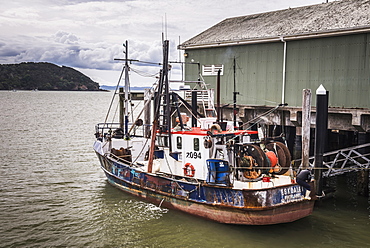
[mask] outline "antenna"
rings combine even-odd
[[[162,16],[162,44],[166,39],[167,41],[167,21],[166,12],[163,18]]]
[[[167,33],[167,17],[165,12],[165,40],[168,40]]]
[[[179,59],[179,60],[181,68],[181,76],[183,82],[184,79],[184,64],[180,62],[182,62],[182,56],[181,51],[182,50],[178,49],[179,51],[179,55],[178,53]],[[179,35],[179,42],[178,40],[179,44],[178,43],[179,47],[181,43],[181,39]]]

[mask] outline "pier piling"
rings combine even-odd
[[[302,165],[302,169],[307,169],[309,164],[309,154],[310,134],[311,114],[311,90],[309,89],[304,89],[303,91],[302,104]]]
[[[316,91],[316,117],[315,140],[315,160],[314,164],[315,170],[314,177],[315,175],[315,191],[318,196],[322,196],[323,185],[322,176],[323,160],[323,156],[325,149],[328,121],[328,97],[329,93],[321,84]]]

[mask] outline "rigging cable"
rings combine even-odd
[[[246,126],[245,125],[250,123],[256,120],[260,119],[259,121],[258,121],[252,125],[247,128],[248,129],[249,129],[261,121],[262,121],[261,117],[266,116],[270,114],[280,107],[281,106],[280,104],[275,107],[267,111],[259,116],[258,116],[253,119],[246,122],[242,125],[240,127]]]
[[[131,67],[130,69],[137,74],[144,77],[150,77],[154,78],[158,76],[159,73],[151,74],[148,73],[137,69],[135,69]]]
[[[282,105],[280,104],[275,107],[267,111],[261,115],[256,117],[253,119],[247,122],[240,126],[241,127],[245,126],[247,124],[252,122],[253,121],[258,120],[258,121],[247,127],[243,133],[240,134],[242,134],[246,132],[252,127],[262,121],[263,119],[260,117],[266,116],[270,114],[280,107]],[[232,138],[227,141],[228,142],[235,140],[238,137],[236,136]],[[260,120],[257,119],[261,118]]]
[[[152,102],[150,101],[148,101],[144,106],[141,111],[138,115],[135,121],[131,127],[129,131],[130,134],[133,129],[137,120],[138,120],[144,111],[147,106]],[[157,84],[155,90],[153,87],[149,89],[149,92],[153,92],[148,94],[150,94],[150,99],[153,96],[155,91],[157,90],[158,86]],[[142,101],[140,101],[139,104],[137,104],[136,108],[133,110],[137,110],[136,109]]]
[[[108,111],[105,119],[104,124],[108,123],[107,122],[108,117],[113,103],[114,101],[115,96],[117,93],[117,91],[119,87],[120,82],[122,78],[125,68],[125,65],[122,70],[118,81],[113,95]]]

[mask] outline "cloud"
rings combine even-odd
[[[50,62],[62,65],[66,65],[74,67],[106,70],[111,69],[117,69],[115,58],[124,58],[124,47],[120,44],[112,44],[105,42],[90,43],[78,37],[77,35],[60,30],[48,37],[35,37],[21,36],[17,37],[17,41],[11,40],[3,40],[0,44],[0,54],[5,57],[0,58],[0,63],[39,62]],[[138,41],[129,41],[129,57],[133,59],[149,62],[158,63],[162,63],[162,45],[160,40],[150,42]],[[172,45],[172,54],[177,55],[175,41]]]
[[[207,0],[202,1],[196,0],[172,0],[170,4],[167,0],[114,0],[106,1],[84,0],[38,0],[32,1],[22,0],[4,2],[0,11],[0,24],[2,32],[0,39],[0,63],[15,63],[31,61],[36,62],[49,62],[76,68],[102,70],[120,70],[123,64],[113,59],[124,57],[122,44],[127,38],[129,42],[129,58],[158,63],[162,62],[162,31],[170,41],[170,60],[178,60],[179,53],[176,49],[181,35],[181,42],[185,41],[226,18],[286,8],[290,6],[292,2],[287,0],[231,0],[227,1]],[[317,0],[294,0],[295,6],[307,4],[321,3]],[[133,66],[147,70],[151,73],[158,67],[135,63]]]
[[[76,44],[78,41],[78,37],[76,35],[72,34],[63,31],[59,31],[52,37],[54,37],[54,41],[59,43],[66,44]]]
[[[2,13],[2,16],[10,18],[31,19],[35,19],[40,17],[38,13],[35,9],[27,7],[17,7],[19,8],[14,8],[7,10]]]

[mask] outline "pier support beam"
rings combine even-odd
[[[367,197],[369,196],[369,171],[367,170],[362,170],[357,172],[357,191],[358,195],[364,196]]]
[[[296,127],[296,131],[295,135],[294,144],[293,157],[294,159],[298,159],[302,158],[302,127]]]
[[[315,175],[315,190],[317,195],[320,196],[322,195],[323,184],[322,177],[323,160],[323,156],[325,149],[328,121],[328,97],[329,93],[321,84],[316,92],[317,97],[316,104],[316,117],[315,140],[315,160],[314,164],[315,170],[314,177]]]
[[[302,104],[302,169],[307,169],[309,166],[309,155],[310,135],[311,114],[311,90],[309,89],[304,89],[303,91]]]

